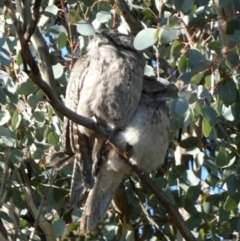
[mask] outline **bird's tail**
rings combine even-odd
[[[109,170],[107,162],[104,162],[101,167],[97,176],[95,185],[91,191],[90,191],[84,207],[84,211],[82,216],[80,229],[82,234],[86,234],[90,232],[95,229],[97,225],[100,220],[105,214],[113,197],[114,193],[116,189],[120,184],[124,178],[124,172],[116,172],[112,170]]]
[[[80,208],[82,205],[86,200],[89,189],[85,187],[83,180],[83,178],[80,166],[80,155],[79,157],[77,153],[74,163],[74,166],[72,176],[71,186],[70,193],[70,206],[75,208]]]

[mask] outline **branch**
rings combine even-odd
[[[25,34],[30,35],[30,33],[24,33],[19,24],[14,14],[10,3],[7,7],[12,15],[13,20],[20,42],[21,46],[24,51],[22,51],[23,56],[30,69],[29,76],[32,80],[39,88],[43,90],[47,97],[49,102],[53,107],[55,109],[61,113],[69,119],[76,123],[92,130],[103,137],[104,139],[109,141],[118,151],[122,155],[123,155],[127,161],[131,155],[131,151],[128,146],[127,143],[122,145],[115,140],[113,135],[107,131],[101,124],[97,123],[90,119],[79,115],[67,108],[66,108],[53,91],[51,87],[42,79],[41,74],[39,68],[32,55],[29,48],[28,41],[23,37]],[[169,213],[173,218],[176,227],[181,233],[184,238],[188,241],[194,241],[196,240],[192,234],[187,228],[184,222],[175,205],[171,203],[163,191],[159,190],[158,188],[147,174],[138,169],[138,167],[134,165],[130,165],[137,174],[143,183],[145,183],[148,187],[155,195],[160,201]],[[119,8],[124,6],[123,3],[125,2],[118,0]],[[126,9],[122,8],[123,14],[129,13]],[[132,17],[129,18],[132,19]]]
[[[126,4],[125,0],[116,0],[117,5],[123,16],[125,20],[128,24],[130,28],[132,33],[135,35],[137,35],[137,33],[143,29],[142,25],[141,24],[132,14],[128,7],[127,2]]]
[[[24,21],[24,26],[27,26],[27,29],[25,33],[22,33],[25,39],[25,43],[26,41],[27,45],[30,39],[34,47],[38,52],[38,56],[41,61],[40,66],[40,73],[42,77],[43,80],[51,86],[52,90],[59,99],[60,99],[55,80],[54,81],[54,76],[52,68],[51,58],[49,54],[49,49],[41,33],[40,32],[39,28],[36,27],[38,23],[40,17],[40,13],[41,1],[35,1],[33,11],[33,16],[32,16],[30,7],[29,2],[28,0],[22,0],[22,2],[19,0],[16,1],[17,8],[20,14],[22,19]],[[56,113],[60,120],[64,120],[63,119],[62,113],[55,110]],[[13,13],[13,10],[11,3],[8,3],[11,10]],[[12,17],[14,18],[13,14],[12,12]]]

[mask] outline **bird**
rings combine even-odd
[[[79,57],[71,71],[66,91],[65,106],[80,115],[91,118],[105,126],[108,131],[115,132],[124,128],[131,119],[136,110],[142,93],[144,72],[145,60],[142,52],[136,50],[133,45],[133,39],[128,35],[122,34],[117,32],[103,31],[92,39],[88,45],[86,54]],[[62,151],[54,154],[51,159],[51,163],[59,169],[74,159],[74,167],[72,179],[70,198],[70,205],[73,207],[80,207],[84,200],[84,196],[94,185],[94,177],[93,172],[94,160],[98,160],[102,147],[106,141],[103,138],[92,131],[71,121],[65,117],[63,127]]]
[[[133,116],[126,126],[126,127],[116,133],[115,137],[118,143],[126,143],[132,147],[132,154],[128,161],[133,165],[137,165],[142,170],[148,173],[158,169],[164,162],[168,147],[170,123],[168,115],[168,110],[165,97],[161,94],[151,93],[142,93],[139,104]],[[133,174],[131,167],[125,159],[118,152],[114,147],[107,143],[103,146],[100,157],[101,161],[101,165],[95,178],[95,183],[92,189],[90,190],[84,206],[82,218],[81,217],[80,229],[82,234],[86,234],[95,229],[101,218],[103,218],[117,189],[122,182],[131,175]]]

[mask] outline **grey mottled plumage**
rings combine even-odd
[[[80,57],[73,67],[68,84],[66,94],[66,106],[79,114],[90,118],[94,118],[99,122],[112,130],[116,131],[125,127],[133,115],[138,105],[142,90],[145,61],[142,53],[134,49],[131,37],[118,33],[103,32],[90,41],[88,46],[86,55]],[[75,157],[75,166],[73,174],[71,193],[71,205],[79,207],[84,192],[78,192],[84,188],[79,184],[82,179],[85,191],[93,187],[94,181],[92,174],[93,159],[98,159],[98,156],[104,142],[101,138],[97,136],[90,130],[82,126],[80,126],[65,118],[63,130],[63,153],[54,155],[51,161],[60,166],[69,158]],[[75,198],[77,193],[79,194],[79,199]],[[81,176],[75,175],[76,173],[81,174]],[[78,182],[74,181],[77,177]]]
[[[133,147],[133,151],[130,162],[145,170],[148,173],[158,168],[163,164],[168,147],[169,133],[169,120],[167,114],[165,103],[159,100],[158,96],[154,96],[150,94],[142,94],[138,107],[134,115],[124,130],[118,132],[116,137],[119,143],[128,143]],[[100,219],[104,216],[115,191],[124,179],[131,175],[132,171],[130,167],[123,159],[113,147],[105,146],[107,150],[105,158],[97,175],[94,187],[90,191],[84,207],[83,215],[81,221],[81,233],[87,233],[93,230],[97,225]]]

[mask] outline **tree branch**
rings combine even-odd
[[[144,28],[142,26],[141,24],[132,14],[128,7],[127,2],[126,4],[125,0],[116,0],[117,5],[123,16],[125,20],[128,24],[130,28],[132,33],[135,35]]]
[[[36,85],[43,90],[47,97],[49,102],[54,108],[65,116],[69,119],[76,123],[92,130],[101,135],[104,139],[109,141],[118,151],[122,155],[128,160],[131,155],[131,151],[127,144],[122,145],[115,140],[113,135],[107,131],[101,124],[97,123],[90,119],[79,115],[64,106],[62,102],[58,98],[56,94],[48,84],[42,79],[41,74],[39,68],[32,55],[29,48],[28,41],[23,37],[25,34],[29,37],[30,33],[24,33],[19,24],[16,18],[10,2],[7,7],[8,7],[12,16],[15,26],[21,45],[22,49],[24,49],[22,53],[26,62],[30,68],[29,76]],[[158,188],[151,179],[146,173],[141,171],[136,165],[130,165],[137,174],[143,183],[145,183],[148,187],[156,196],[166,209],[173,218],[176,227],[181,233],[184,238],[189,241],[194,241],[196,240],[192,234],[188,229],[185,224],[175,205],[171,203],[171,202],[164,193],[164,192],[158,189]],[[118,1],[119,6],[123,6],[123,1]],[[126,9],[122,8],[124,14],[129,13]],[[134,33],[137,30],[131,28]],[[135,27],[138,25],[134,25]]]
[[[40,17],[39,13],[40,13],[41,0],[38,1],[36,0],[34,4],[34,8],[33,16],[32,16],[30,7],[29,2],[28,0],[23,0],[21,3],[20,0],[16,1],[17,8],[20,14],[25,26],[27,26],[27,29],[25,33],[23,33],[24,38],[27,43],[31,38],[31,41],[34,47],[38,52],[38,56],[40,60],[40,73],[44,81],[49,84],[56,96],[60,99],[55,80],[54,81],[54,76],[52,68],[51,58],[49,54],[49,50],[47,45],[39,29],[37,26]],[[55,110],[56,113],[59,118],[59,119],[63,120],[63,116],[62,116],[61,112]],[[13,7],[12,10],[13,12]]]

